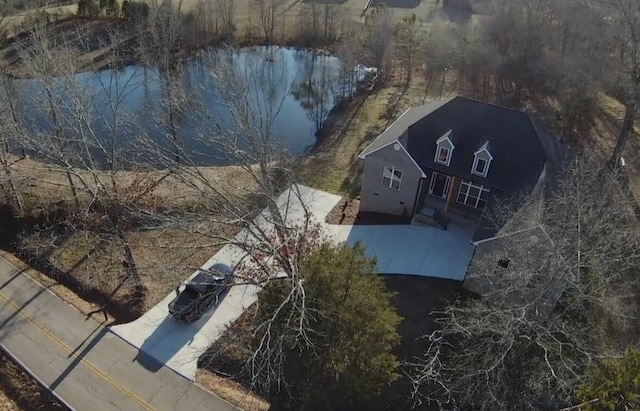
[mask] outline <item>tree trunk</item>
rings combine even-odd
[[[10,198],[13,198],[15,208],[22,216],[24,212],[22,201],[20,194],[17,189],[15,185],[14,179],[8,164],[5,162],[3,166],[7,179],[9,187],[9,191],[6,195]]]
[[[625,113],[623,121],[614,150],[610,159],[610,165],[615,169],[619,167],[622,154],[630,134],[633,130],[633,124],[638,104],[637,99],[633,99],[633,101],[628,103],[625,107]]]
[[[566,50],[566,46],[568,37],[568,24],[566,24],[564,25],[562,42],[561,51],[561,57],[564,58]]]
[[[49,87],[52,87],[48,83],[45,88],[47,96],[49,108],[52,119],[54,125],[56,138],[58,144],[62,146],[63,142],[63,137],[58,117],[57,118],[56,110],[52,94]],[[69,186],[75,205],[77,209],[80,209],[80,204],[75,185],[71,173],[68,168],[65,172],[67,179],[69,183]]]

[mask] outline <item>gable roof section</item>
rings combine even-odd
[[[442,107],[455,97],[428,103],[423,105],[409,108],[382,133],[364,150],[359,154],[359,158],[363,159],[368,155],[398,140],[405,131],[413,124]],[[445,133],[441,133],[440,136]]]
[[[490,152],[489,147],[489,141],[487,141],[473,154],[476,156],[477,156],[482,153],[486,153],[488,158],[493,161],[493,157]]]
[[[450,130],[437,140],[436,141],[437,144],[439,145],[443,143],[443,142],[447,142],[451,148],[455,149],[455,147],[453,143],[450,138],[452,133],[452,129],[450,129]]]
[[[507,192],[512,192],[532,188],[537,182],[547,160],[546,151],[528,114],[492,104],[458,96],[451,99],[439,109],[422,118],[408,128],[407,151],[423,169],[434,169]],[[452,141],[456,148],[448,167],[434,162],[436,140],[452,128]],[[470,173],[475,154],[487,141],[493,158],[487,175],[485,178]]]

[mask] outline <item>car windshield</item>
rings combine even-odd
[[[191,299],[194,299],[199,297],[201,293],[197,288],[192,285],[187,285],[184,290],[183,294]]]

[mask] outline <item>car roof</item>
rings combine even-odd
[[[223,263],[217,263],[206,269],[206,270],[214,276],[218,277],[219,276],[224,277],[229,276],[233,273],[233,269],[228,265]]]
[[[232,274],[233,270],[229,265],[218,263],[207,269],[200,269],[197,273],[189,282],[189,286],[201,292],[206,290],[207,287],[215,283],[221,279]]]

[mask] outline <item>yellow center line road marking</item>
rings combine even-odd
[[[30,316],[26,314],[14,303],[3,295],[0,293],[0,298],[8,305],[14,309],[17,313],[37,328],[53,342],[61,348],[68,354],[75,359],[79,359],[81,363],[91,370],[97,375],[109,383],[115,388],[139,404],[143,408],[148,411],[155,411],[153,407],[140,397],[115,381],[103,371],[84,358],[79,358],[79,354],[75,353],[67,344]]]

